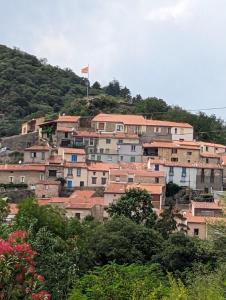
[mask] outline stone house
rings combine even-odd
[[[24,151],[24,163],[43,163],[50,158],[51,152],[51,148],[47,145],[34,145],[34,146],[27,148]]]
[[[108,182],[109,178],[109,174],[110,170],[116,169],[120,167],[119,166],[118,164],[108,163],[97,162],[95,163],[88,164],[88,186],[91,187],[97,187],[106,186]]]
[[[45,198],[58,197],[60,192],[61,187],[61,183],[58,181],[42,180],[38,182],[37,183],[35,186],[35,194],[36,198]]]
[[[58,155],[62,156],[63,161],[76,163],[77,162],[85,162],[86,160],[86,154],[84,149],[74,148],[59,148],[58,151]]]
[[[39,130],[39,125],[45,121],[45,117],[41,117],[39,118],[33,119],[26,122],[22,124],[21,133],[22,135],[27,134],[33,132],[38,132]]]
[[[36,184],[41,180],[45,180],[45,165],[43,164],[30,165],[22,164],[15,165],[11,164],[13,165],[0,165],[0,183],[6,184],[9,183],[17,184],[22,183],[27,184],[29,188],[30,188],[34,189]]]
[[[71,188],[88,186],[88,169],[87,164],[82,162],[74,163],[70,162],[66,162],[64,165],[64,179],[66,180],[66,184],[67,188]]]

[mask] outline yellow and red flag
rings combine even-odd
[[[89,72],[89,66],[87,66],[82,68],[81,69],[81,73],[84,74],[88,74]]]

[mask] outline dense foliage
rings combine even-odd
[[[38,59],[34,56],[21,51],[17,49],[11,49],[0,44],[0,101],[1,105],[0,114],[4,114],[4,119],[0,126],[0,136],[12,135],[18,133],[22,121],[31,118],[45,115],[48,117],[52,117],[60,112],[71,114],[80,114],[86,116],[92,116],[100,112],[113,113],[123,113],[142,114],[148,118],[174,121],[187,122],[193,125],[195,129],[195,138],[223,143],[226,143],[226,130],[224,122],[214,115],[208,116],[204,113],[194,114],[177,107],[170,106],[164,100],[153,97],[144,99],[139,95],[132,97],[130,91],[127,87],[122,87],[117,80],[113,80],[105,87],[101,87],[97,81],[90,87],[89,91],[90,97],[87,101],[86,94],[86,90],[87,80],[78,76],[70,69],[63,69],[49,65],[46,59]]]
[[[0,292],[5,297],[8,287],[16,296],[2,299],[28,299],[33,292],[33,299],[49,299],[50,295],[52,300],[93,300],[97,299],[122,300],[132,299],[137,300],[165,300],[169,299],[188,300],[222,300],[226,299],[226,259],[225,252],[226,238],[225,223],[209,224],[213,234],[211,241],[204,241],[188,236],[175,225],[173,205],[158,217],[154,215],[152,208],[146,201],[151,197],[138,188],[128,192],[115,204],[111,206],[111,219],[101,224],[88,217],[81,223],[75,218],[67,219],[63,210],[49,206],[41,206],[33,199],[25,199],[19,206],[19,211],[14,221],[9,224],[5,223],[8,208],[6,200],[1,200],[0,213],[0,254],[4,256],[4,260],[0,255],[0,275]],[[23,259],[16,269],[18,259]],[[132,210],[133,214],[128,214],[128,209]],[[150,214],[152,222],[147,222]],[[30,292],[24,296],[25,291]]]

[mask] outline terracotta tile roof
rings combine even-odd
[[[77,199],[82,200],[82,199],[86,199],[86,200],[92,197],[96,192],[95,190],[77,190],[71,194],[69,198]]]
[[[80,118],[80,116],[76,116],[62,115],[63,116],[59,116],[57,120],[58,124],[60,122],[65,123],[70,122],[68,123],[74,122],[78,122]]]
[[[202,152],[201,151],[200,156],[207,158],[220,158],[220,155],[218,154],[216,154],[208,152]]]
[[[81,201],[76,200],[67,204],[66,203],[65,209],[90,209],[96,205],[100,205],[104,206],[105,205],[104,198],[102,197],[92,197],[89,199],[85,199]]]
[[[88,170],[93,171],[109,171],[111,169],[118,169],[119,167],[119,165],[114,163],[110,163],[96,162],[97,163],[92,163],[88,164]]]
[[[161,195],[163,192],[163,188],[164,186],[160,184],[127,184],[127,189],[135,188],[139,188],[142,189],[147,190],[148,193],[157,195]]]
[[[39,164],[11,164],[7,164],[3,165],[0,165],[0,172],[3,171],[45,171],[45,165]]]
[[[224,208],[220,206],[219,205],[219,204],[215,202],[202,202],[192,201],[192,206],[193,208],[202,209],[206,209],[221,210]]]
[[[104,193],[117,194],[124,194],[126,189],[126,184],[120,183],[109,183],[106,187]]]
[[[131,175],[147,177],[165,177],[165,173],[160,171],[141,170],[131,169],[112,169],[110,172],[111,175],[116,176],[124,176]]]
[[[136,162],[132,163],[121,162],[119,163],[120,169],[126,169],[141,170],[146,170],[147,168],[147,163],[140,163]]]
[[[163,192],[163,188],[164,186],[160,184],[135,184],[111,183],[107,185],[107,186],[104,193],[109,194],[123,194],[125,193],[127,189],[136,188],[144,189],[148,191],[151,194],[161,195]]]
[[[31,147],[25,149],[24,151],[48,151],[52,148],[50,146],[46,145],[35,145]]]
[[[178,141],[179,144],[184,145],[194,145],[192,146],[198,145],[199,147],[203,146],[207,146],[211,147],[218,148],[226,149],[226,146],[221,144],[212,143],[204,141]]]
[[[92,119],[92,122],[108,122],[119,123],[123,123],[127,125],[146,125],[146,121],[143,116],[137,115],[129,115],[111,114],[106,114],[100,113]]]
[[[151,126],[168,127],[175,127],[188,128],[192,128],[192,125],[188,124],[189,123],[173,122],[169,121],[155,120],[146,120],[146,124],[147,126]]]
[[[76,148],[63,148],[64,154],[73,154],[84,155],[86,154],[84,149]]]
[[[199,151],[199,146],[184,145],[178,144],[180,143],[174,142],[155,141],[150,143],[145,143],[143,144],[143,148],[173,148],[180,149],[195,150]]]
[[[91,131],[74,131],[73,134],[73,136],[78,137],[89,137],[98,138],[99,136],[99,134],[95,132]]]
[[[198,223],[200,224],[213,223],[218,221],[225,222],[226,225],[226,218],[214,217],[197,216],[193,216],[191,212],[187,212],[185,216],[187,220],[188,225],[189,227],[189,223]]]

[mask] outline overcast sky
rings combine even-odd
[[[63,67],[69,67],[79,74],[80,68],[89,63],[91,81],[98,80],[104,85],[113,79],[118,79],[122,85],[129,87],[133,95],[140,94],[144,97],[151,96],[162,98],[170,104],[177,104],[189,109],[195,109],[226,106],[226,0],[37,0],[0,0],[0,43],[12,47],[18,47],[23,50],[36,55],[40,58],[47,58],[49,63]],[[226,120],[226,109],[212,111]]]

